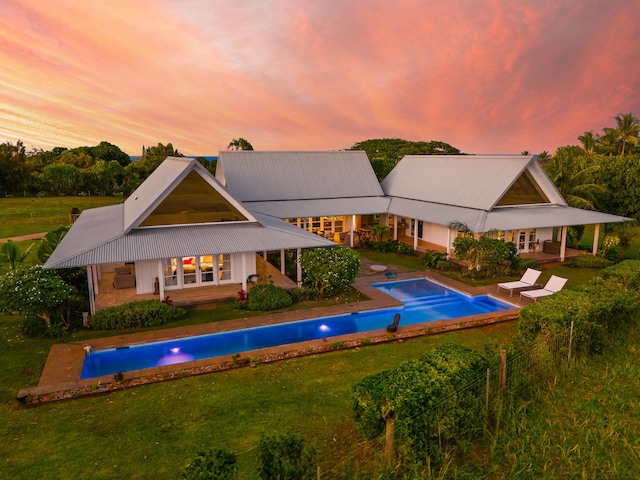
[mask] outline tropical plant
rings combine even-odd
[[[292,303],[292,299],[283,288],[277,286],[272,283],[259,283],[252,286],[251,287],[248,294],[248,300],[244,304],[248,310],[257,311],[267,311],[280,309],[288,307]]]
[[[45,263],[68,231],[70,227],[68,226],[61,226],[47,233],[41,240],[37,247],[36,254],[39,260],[43,263]]]
[[[571,207],[595,210],[595,206],[596,196],[605,192],[605,188],[601,185],[593,183],[589,180],[598,166],[594,164],[587,165],[581,159],[583,152],[581,148],[576,146],[566,146],[558,149],[553,156],[551,160],[546,166],[546,172],[565,199]]]
[[[625,155],[625,148],[628,143],[632,147],[636,147],[639,141],[640,127],[640,119],[631,113],[625,114],[618,114],[615,118],[617,124],[616,131],[619,141],[621,144],[621,155]]]
[[[346,291],[355,280],[360,268],[360,261],[358,253],[349,247],[339,246],[329,249],[316,249],[304,251],[300,259],[304,282],[309,286],[317,290],[324,296],[331,296],[340,294]]]
[[[35,244],[31,244],[25,251],[21,249],[19,244],[10,239],[8,239],[5,243],[0,246],[0,262],[7,262],[10,270],[15,270],[18,265],[24,261]]]

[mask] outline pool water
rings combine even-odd
[[[432,321],[510,309],[514,306],[485,295],[473,297],[465,295],[424,279],[380,283],[373,286],[403,302],[403,307],[325,317],[315,319],[198,336],[90,352],[86,355],[81,378],[85,379],[165,365],[170,365],[217,356],[233,354],[270,347],[338,336],[346,334],[383,329],[393,322],[395,314],[401,314],[399,327]]]

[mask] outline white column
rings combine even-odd
[[[88,281],[89,294],[90,312],[92,315],[95,314],[95,304],[94,293],[93,270],[93,266],[86,266]]]
[[[301,255],[301,250],[302,249],[298,248],[296,257],[297,259],[296,274],[297,282],[297,286],[300,287],[302,286],[302,274],[300,261]]]
[[[351,221],[350,238],[350,247],[352,247],[353,249],[354,243],[354,231],[356,223],[356,215],[354,214],[353,213]]]
[[[90,265],[93,282],[94,294],[98,294],[100,293],[99,288],[99,281],[101,273],[98,265],[93,265],[91,267]]]
[[[282,249],[280,251],[280,261],[281,265],[280,267],[280,271],[282,275],[285,275],[286,271],[285,260],[285,251],[286,250]]]
[[[418,242],[418,221],[417,219],[413,219],[414,229],[413,249],[416,250],[417,250]]]
[[[158,269],[159,291],[159,297],[162,301],[165,297],[165,287],[164,283],[165,283],[163,268],[162,261],[158,261]]]
[[[397,215],[394,215],[393,226],[393,239],[394,241],[398,239],[397,231],[398,223],[397,219]]]
[[[451,228],[448,229],[447,242],[447,246],[446,250],[447,256],[447,260],[449,260],[451,256],[451,252],[452,240],[451,241],[452,232]]]
[[[266,263],[267,260],[267,251],[263,251],[263,258]]]
[[[561,237],[560,256],[560,261],[563,262],[565,261],[566,250],[567,230],[568,230],[567,226],[563,226],[562,229]]]
[[[246,258],[246,254],[242,252],[242,263],[241,261],[242,269],[241,267],[242,275],[242,290],[247,291],[247,277]]]
[[[595,226],[594,233],[594,238],[593,243],[592,254],[594,257],[597,253],[599,242],[599,236],[600,224],[596,224]]]

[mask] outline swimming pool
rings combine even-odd
[[[402,307],[324,317],[308,320],[170,340],[95,351],[86,354],[81,378],[85,379],[166,365],[170,365],[207,358],[238,353],[270,347],[338,336],[346,334],[383,329],[392,323],[395,315],[401,314],[400,327],[437,320],[512,309],[513,305],[485,295],[472,297],[465,295],[424,279],[380,283],[371,285],[405,303]]]

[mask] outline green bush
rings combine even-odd
[[[608,280],[616,281],[623,284],[626,288],[638,290],[640,289],[640,260],[626,260],[611,266],[603,270],[600,275],[603,279]]]
[[[64,323],[60,318],[51,319],[49,323],[43,318],[37,315],[27,314],[21,326],[21,331],[27,338],[49,338],[49,339],[62,337],[68,333],[68,329]]]
[[[446,260],[448,254],[435,250],[426,250],[422,260],[424,265],[429,268],[436,268],[438,263]]]
[[[272,283],[266,283],[262,284],[256,284],[251,287],[248,294],[248,299],[246,303],[246,309],[254,311],[265,311],[281,309],[287,307],[292,304],[292,299],[283,288],[277,286]]]
[[[384,253],[397,253],[405,255],[415,255],[415,251],[414,251],[412,246],[402,243],[397,240],[387,241],[374,241],[369,240],[367,247],[373,250],[378,251]]]
[[[392,416],[395,420],[395,437],[404,452],[410,455],[428,455],[433,461],[441,461],[443,454],[443,443],[464,441],[476,436],[484,424],[484,415],[481,403],[467,386],[485,373],[488,364],[482,356],[466,348],[452,344],[445,344],[413,360],[405,362],[397,367],[363,378],[353,389],[353,403],[354,415],[360,429],[370,439],[378,437],[384,432],[387,417]]]
[[[261,465],[258,469],[260,478],[264,480],[291,480],[316,478],[316,453],[314,449],[306,447],[302,436],[290,433],[279,435],[267,435],[262,438],[259,445],[259,457]]]
[[[304,301],[315,300],[319,299],[320,295],[318,291],[310,287],[302,286],[291,291],[291,295],[292,303],[296,303]]]
[[[114,307],[110,307],[100,311],[93,315],[90,319],[90,325],[93,329],[100,330],[109,330],[135,328],[154,326],[165,324],[183,317],[187,313],[184,309],[170,306],[157,300],[144,300],[142,301],[136,301]]]
[[[609,266],[613,264],[612,261],[600,256],[596,256],[588,254],[579,254],[576,259],[571,265],[577,268],[604,268]]]
[[[206,452],[199,452],[195,459],[184,469],[182,478],[186,480],[231,480],[236,477],[237,471],[237,460],[235,454],[223,449],[219,449]]]
[[[305,284],[319,291],[322,295],[327,297],[337,295],[347,291],[355,280],[360,268],[360,261],[358,253],[349,247],[338,246],[331,249],[316,249],[304,251],[300,259],[303,276]]]
[[[512,242],[506,242],[499,240],[486,237],[481,237],[477,240],[470,236],[463,236],[455,239],[453,245],[455,250],[456,258],[467,263],[469,270],[475,270],[480,271],[483,267],[487,275],[504,274],[506,269],[519,267],[519,259],[517,251],[517,246]]]

